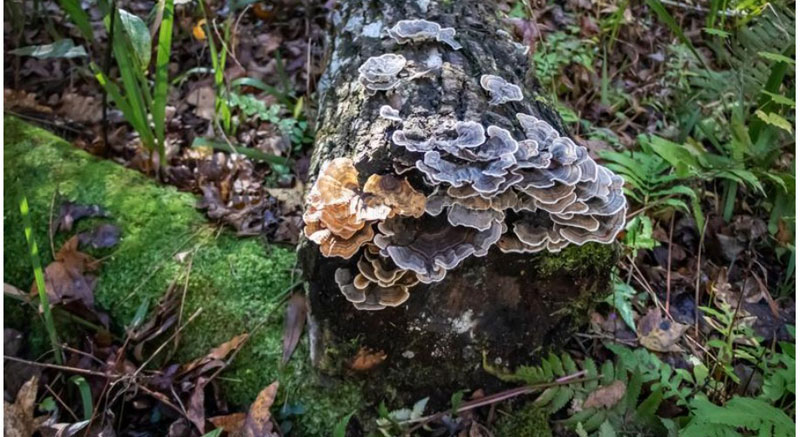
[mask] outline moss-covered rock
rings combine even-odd
[[[359,407],[359,387],[332,380],[321,381],[313,375],[307,360],[307,345],[302,343],[291,363],[284,368],[279,367],[282,337],[282,310],[278,305],[281,295],[291,286],[295,255],[290,249],[266,245],[254,238],[240,239],[228,231],[216,229],[194,207],[196,199],[171,187],[159,186],[142,174],[91,156],[52,134],[11,117],[5,117],[4,232],[4,282],[28,290],[33,280],[17,202],[22,193],[28,198],[34,227],[34,235],[40,245],[44,266],[52,260],[48,238],[49,219],[54,196],[82,204],[99,204],[112,214],[109,220],[121,228],[121,242],[112,249],[92,253],[104,259],[95,293],[99,306],[108,311],[117,330],[127,324],[144,300],[154,305],[172,281],[189,275],[184,312],[185,317],[202,307],[202,311],[183,333],[177,359],[186,360],[205,354],[209,349],[245,331],[253,334],[222,379],[229,402],[241,405],[248,404],[262,388],[278,378],[282,384],[280,399],[292,404],[302,403],[306,411],[297,421],[304,435],[328,435],[333,422]],[[22,327],[36,317],[25,306],[7,299],[4,308],[7,323]],[[57,249],[73,233],[97,224],[100,219],[81,220],[71,234],[57,234],[54,244]],[[39,326],[25,330],[38,339],[31,347],[47,347]],[[192,262],[179,262],[174,255],[183,251],[191,251]]]

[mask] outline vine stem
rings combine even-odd
[[[587,373],[585,370],[559,378],[552,382],[525,386],[511,389],[467,402],[460,406],[455,412],[456,414],[460,413],[484,406],[491,405],[523,395],[553,387],[570,384],[581,383],[598,379],[600,377],[579,378]],[[432,415],[400,422],[401,425],[406,425],[417,424],[409,429],[404,435],[409,436],[416,430],[420,428],[426,424],[438,419],[451,412],[451,410],[446,410]]]

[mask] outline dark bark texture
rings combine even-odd
[[[304,240],[299,249],[299,258],[309,287],[312,360],[323,372],[349,374],[347,363],[361,346],[387,353],[382,364],[357,376],[370,379],[376,397],[386,397],[390,390],[405,402],[428,396],[441,400],[448,399],[453,390],[497,386],[499,381],[481,368],[483,353],[492,364],[510,367],[535,361],[548,349],[564,343],[573,327],[586,316],[589,305],[608,290],[610,271],[617,257],[614,245],[571,246],[557,254],[506,255],[493,248],[486,257],[469,259],[448,274],[443,282],[413,287],[409,301],[398,307],[375,311],[358,311],[345,299],[333,281],[336,268],[355,264],[356,259],[323,258],[316,245]],[[401,154],[389,139],[398,124],[378,117],[380,106],[391,103],[404,117],[433,127],[445,119],[472,120],[520,132],[513,119],[517,112],[537,115],[564,133],[560,119],[539,97],[529,58],[520,45],[514,43],[497,17],[495,3],[483,0],[419,1],[346,1],[340,1],[334,14],[328,67],[320,82],[316,146],[310,170],[312,183],[323,161],[338,157],[353,158],[363,180],[373,173],[389,173]],[[444,61],[440,71],[412,81],[390,92],[367,93],[358,80],[358,68],[370,57],[386,53],[398,53],[417,63],[436,55]],[[457,51],[444,44],[430,41],[399,45],[385,34],[398,20],[424,18],[456,29],[456,40],[464,47]],[[478,79],[483,74],[495,74],[523,87],[524,100],[491,107]]]

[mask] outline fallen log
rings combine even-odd
[[[625,222],[625,201],[621,191],[622,179],[594,162],[584,147],[577,146],[568,136],[557,114],[540,99],[526,47],[515,42],[498,21],[492,2],[419,0],[384,2],[342,1],[333,18],[329,63],[320,83],[316,144],[310,170],[312,186],[306,203],[305,236],[297,252],[309,287],[311,359],[319,369],[333,374],[360,370],[377,385],[370,384],[378,398],[389,391],[408,401],[431,395],[447,400],[454,389],[490,387],[498,381],[480,367],[484,355],[493,365],[512,366],[538,359],[547,348],[561,346],[575,326],[585,319],[592,301],[602,297],[609,287],[610,272],[616,260],[615,236]]]

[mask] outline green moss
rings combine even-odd
[[[499,422],[496,430],[495,435],[500,436],[539,437],[551,437],[552,433],[549,424],[547,413],[543,410],[537,407],[532,402],[526,404],[520,409],[505,417]]]
[[[568,271],[576,274],[585,273],[588,268],[597,269],[610,269],[616,261],[616,245],[610,244],[589,243],[581,246],[569,245],[561,251],[555,254],[545,253],[541,254],[538,262],[539,274],[545,277],[550,276],[559,271]]]
[[[27,196],[34,225],[34,235],[42,249],[42,264],[47,265],[52,259],[47,234],[54,193],[58,191],[60,197],[81,204],[99,204],[109,211],[112,218],[81,221],[73,232],[56,236],[54,243],[56,248],[76,232],[103,221],[111,221],[121,228],[122,239],[114,249],[92,252],[103,261],[95,293],[97,304],[109,313],[117,331],[121,332],[143,301],[147,300],[152,308],[173,280],[183,285],[187,272],[189,277],[183,316],[183,321],[200,308],[200,313],[182,334],[176,359],[183,361],[203,355],[211,348],[243,332],[250,332],[252,336],[220,379],[228,399],[233,405],[245,405],[251,402],[262,388],[278,379],[282,388],[279,399],[302,404],[307,411],[294,424],[306,435],[328,435],[332,425],[341,417],[355,410],[360,403],[359,386],[334,380],[321,381],[309,367],[307,345],[300,345],[292,362],[284,368],[279,367],[282,345],[282,308],[279,297],[291,286],[295,253],[284,248],[264,246],[257,238],[241,239],[226,230],[221,232],[208,224],[204,216],[195,210],[195,196],[164,186],[159,186],[142,174],[91,156],[46,131],[31,126],[12,117],[5,117],[4,232],[4,281],[27,290],[33,280],[17,204],[20,194]],[[8,326],[25,327],[36,315],[20,303],[7,301],[4,310]],[[173,254],[191,250],[190,261],[179,262]],[[35,335],[40,330],[29,326],[27,331]],[[62,320],[60,330],[66,327]]]

